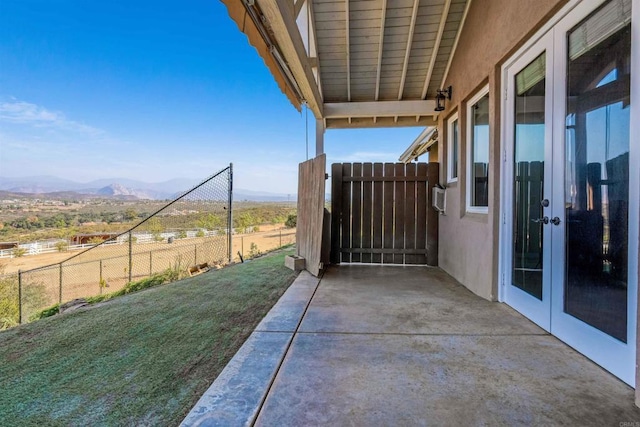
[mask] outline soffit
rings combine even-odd
[[[259,9],[260,21],[276,39],[285,64],[299,88],[300,98],[306,100],[316,117],[323,120],[326,128],[415,126],[434,126],[438,115],[434,112],[436,91],[443,86],[466,14],[471,0],[261,0],[254,1],[223,0],[227,3],[235,2],[247,7]],[[272,70],[277,81],[279,76]]]

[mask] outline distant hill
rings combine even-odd
[[[159,183],[149,183],[123,178],[113,178],[96,180],[86,183],[80,183],[51,176],[33,176],[17,178],[0,177],[0,198],[14,198],[27,195],[43,198],[56,198],[66,200],[88,198],[112,198],[129,200],[140,199],[163,200],[173,199],[197,185],[200,181],[181,178],[173,179]],[[296,200],[296,194],[282,194],[242,189],[234,189],[233,197],[235,201],[284,202]]]

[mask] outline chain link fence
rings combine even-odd
[[[205,269],[221,267],[233,260],[232,247],[232,164],[172,201],[130,229],[117,235],[102,233],[74,236],[77,243],[92,242],[94,246],[59,263],[18,273],[16,277],[6,276],[0,279],[7,282],[7,290],[17,281],[18,295],[6,295],[9,299],[18,297],[19,323],[27,322],[32,316],[47,307],[77,299],[118,291],[129,283],[159,274],[171,274],[175,277],[183,277]]]

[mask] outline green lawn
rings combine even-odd
[[[293,250],[288,250],[170,284],[121,297],[88,309],[52,317],[5,331],[0,332],[0,426],[41,425],[177,425],[221,371],[263,317],[295,278],[295,273],[284,267],[284,256]]]

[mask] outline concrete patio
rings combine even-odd
[[[330,425],[550,425],[569,424],[592,425],[639,425],[640,411],[634,404],[634,390],[503,304],[489,302],[476,296],[439,269],[423,267],[341,266],[330,268],[320,281],[304,271],[267,316],[183,422],[183,426],[254,425],[275,426]]]

